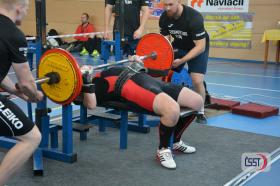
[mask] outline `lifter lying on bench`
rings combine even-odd
[[[182,86],[164,82],[158,79],[152,77],[146,73],[146,69],[139,63],[134,62],[127,67],[112,67],[97,74],[93,77],[84,72],[89,69],[82,68],[84,83],[95,84],[95,89],[94,93],[84,93],[83,98],[83,104],[90,109],[94,109],[98,105],[111,101],[117,101],[129,103],[130,105],[142,108],[148,112],[152,112],[160,116],[159,133],[160,142],[157,152],[157,157],[163,167],[174,169],[176,168],[176,164],[173,158],[171,150],[168,147],[173,131],[174,133],[174,140],[173,149],[183,153],[192,153],[196,151],[195,147],[187,145],[180,139],[185,130],[195,118],[194,114],[182,117],[180,117],[180,107],[187,107],[192,109],[198,111],[203,107],[203,100],[201,96],[188,88]],[[138,61],[137,57],[133,57]]]

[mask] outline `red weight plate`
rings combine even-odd
[[[174,58],[174,53],[173,48],[171,44],[168,39],[163,36],[164,35],[154,33],[150,33],[143,36],[140,40],[136,48],[136,54],[140,56],[144,56],[153,53],[151,52],[155,52],[157,55],[156,59],[154,60],[150,58],[148,58],[143,61],[146,68],[150,70],[159,71],[168,71],[172,66],[172,65]]]

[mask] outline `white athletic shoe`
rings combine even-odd
[[[173,144],[173,150],[176,151],[189,154],[189,153],[193,153],[196,152],[196,148],[185,144],[181,139],[179,142]]]
[[[160,162],[163,167],[170,169],[176,169],[176,164],[173,158],[173,157],[172,153],[170,149],[159,149],[161,150],[157,150],[157,158]]]

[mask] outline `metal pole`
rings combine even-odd
[[[36,58],[36,66],[38,70],[39,62],[41,56],[44,52],[46,49],[47,40],[46,39],[46,0],[35,0],[36,16],[36,29],[37,39]],[[37,107],[41,109],[44,108],[48,107],[47,106],[46,98],[44,98],[42,102],[41,100],[38,104],[37,102]],[[41,89],[40,85],[39,88],[40,89]]]
[[[93,70],[95,70],[105,68],[110,66],[114,66],[129,62],[131,61],[128,59],[124,59],[126,60],[122,60],[111,63],[101,65],[95,66],[93,66]],[[151,54],[143,56],[140,57],[140,60],[143,60],[149,58],[155,59],[157,56],[158,55],[154,52],[151,53]]]
[[[42,54],[46,48],[46,0],[35,0],[36,16],[36,31],[37,37],[36,46],[37,44],[36,51],[36,64],[37,70],[39,65],[39,60]],[[40,101],[37,105],[35,117],[37,117],[37,119],[36,124],[40,124],[39,125],[38,127],[42,134],[42,139],[40,145],[40,147],[46,147],[49,145],[45,144],[49,141],[48,135],[49,137],[49,129],[48,131],[49,123],[46,121],[49,121],[49,118],[47,114],[43,115],[38,115],[37,109],[38,110],[47,110],[47,104],[46,97],[44,97],[43,101]],[[37,174],[39,171],[39,175],[43,175],[42,148],[38,148],[33,155],[33,166],[34,174]],[[40,85],[38,89],[41,89]]]
[[[38,42],[40,42],[41,48],[41,50],[45,50],[46,48],[47,43],[46,30],[46,24],[47,26],[46,19],[46,1],[44,0],[37,0],[35,1],[36,11],[36,30]]]
[[[41,84],[49,82],[50,78],[48,77],[45,77],[35,80],[36,85],[37,84]]]

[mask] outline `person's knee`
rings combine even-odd
[[[42,137],[40,132],[37,126],[35,125],[32,129],[31,131],[26,134],[22,136],[17,137],[23,142],[29,143],[30,144],[35,147],[36,147],[40,144],[41,140]]]
[[[153,106],[154,112],[161,116],[161,121],[165,123],[164,124],[171,127],[172,126],[176,125],[180,115],[180,107],[178,103],[165,93],[160,93],[162,94],[157,95],[153,104]]]
[[[204,76],[203,74],[197,73],[191,73],[191,78],[193,86],[203,86]]]
[[[199,110],[197,111],[201,110],[202,107],[204,107],[204,101],[202,96],[200,95],[198,95],[193,98],[195,102],[195,106],[196,106],[195,110]]]
[[[178,121],[178,120],[180,116],[180,108],[179,104],[178,104],[174,102],[174,103],[169,105],[166,109],[164,113],[163,118],[164,116],[166,120],[170,127],[171,126],[175,126]]]
[[[203,80],[199,79],[196,79],[192,80],[192,83],[195,88],[199,89],[204,88]]]
[[[35,145],[39,145],[41,141],[42,137],[42,136],[37,126],[36,127],[36,124],[32,130],[32,135],[31,136],[33,142],[34,140]]]
[[[197,81],[193,83],[194,90],[199,94],[201,95],[204,100],[205,98],[205,90],[204,86],[203,81]]]

